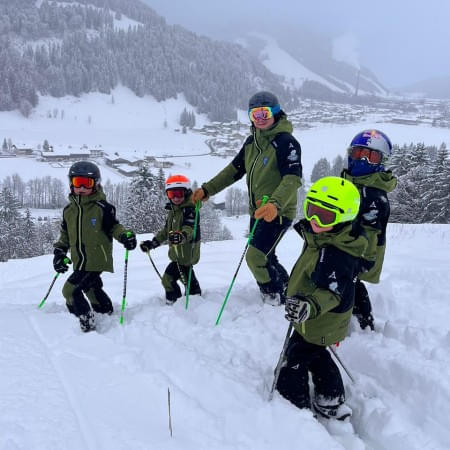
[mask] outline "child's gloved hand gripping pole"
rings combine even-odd
[[[46,294],[43,299],[38,306],[38,308],[42,308],[48,297],[57,279],[60,275],[62,273],[58,272],[57,272],[54,277]],[[64,264],[70,264],[73,262],[67,257],[65,257],[64,260]]]
[[[237,268],[233,276],[232,281],[229,287],[224,300],[216,321],[216,325],[218,325],[227,302],[233,286],[239,270],[243,260],[253,238],[256,227],[260,219],[256,219],[253,226],[251,230],[243,253],[240,260]],[[264,206],[270,198],[265,195],[262,199],[260,206]]]
[[[127,277],[128,259],[128,255],[129,251],[127,248],[125,251],[125,257],[124,276],[123,295],[122,300],[121,311],[120,324],[124,324],[124,312],[126,304],[126,297]],[[133,233],[129,231],[126,233],[127,237],[132,237]]]

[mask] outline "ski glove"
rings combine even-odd
[[[59,273],[65,273],[68,269],[69,267],[67,261],[71,261],[66,257],[66,253],[63,249],[59,248],[55,248],[53,262],[54,270]]]
[[[131,231],[130,231],[122,233],[119,237],[119,242],[122,243],[127,250],[132,250],[136,248],[137,242],[135,234]]]
[[[169,234],[168,239],[171,244],[176,245],[182,244],[186,239],[186,235],[184,232],[176,231],[170,231]]]
[[[289,321],[298,324],[304,322],[309,318],[311,311],[311,305],[305,297],[299,296],[293,297],[286,297],[285,309],[286,313],[285,318]]]
[[[278,214],[278,210],[276,205],[273,203],[267,203],[266,205],[262,206],[257,209],[256,210],[254,214],[255,219],[263,219],[267,222],[271,222],[276,218]]]
[[[160,246],[159,242],[154,238],[151,240],[142,241],[140,244],[140,248],[143,252],[147,252]]]
[[[196,202],[200,200],[205,201],[208,199],[208,193],[206,189],[204,188],[197,188],[192,195],[191,199],[194,204],[196,204]]]

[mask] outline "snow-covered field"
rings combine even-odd
[[[204,297],[192,296],[187,312],[182,300],[172,307],[164,306],[162,287],[145,254],[137,250],[130,254],[125,325],[119,325],[119,313],[122,294],[124,250],[115,244],[115,274],[104,274],[105,289],[111,295],[116,311],[113,316],[98,318],[98,332],[82,333],[75,318],[66,311],[60,291],[66,275],[58,280],[44,308],[37,308],[53,276],[50,256],[0,263],[0,450],[30,450],[209,449],[337,449],[442,450],[450,448],[449,324],[450,306],[447,283],[450,270],[450,225],[390,225],[388,231],[388,249],[381,285],[369,286],[376,318],[376,332],[363,331],[353,322],[350,336],[336,350],[356,380],[354,386],[343,373],[349,404],[353,409],[353,435],[349,424],[324,424],[316,421],[310,412],[297,409],[277,394],[269,404],[266,397],[287,327],[282,309],[261,304],[254,282],[244,262],[219,326],[214,325],[222,301],[245,244],[243,233],[246,217],[226,222],[238,240],[203,244],[201,261],[196,269]],[[290,270],[303,244],[294,231],[290,231],[279,245],[279,258]],[[155,261],[161,272],[167,263],[167,246],[154,251]],[[168,388],[171,394],[173,437],[169,434],[167,396]]]
[[[11,138],[16,145],[35,148],[47,139],[57,153],[75,151],[84,145],[90,148],[101,148],[112,157],[116,153],[125,158],[149,156],[178,155],[170,160],[175,165],[165,173],[181,172],[200,183],[210,179],[232,159],[207,156],[182,156],[186,155],[207,153],[209,149],[206,143],[208,136],[190,131],[185,134],[174,130],[180,128],[178,122],[181,111],[185,108],[193,110],[181,94],[175,99],[159,102],[149,96],[138,98],[128,88],[118,87],[109,95],[97,93],[85,94],[79,98],[69,97],[58,99],[50,97],[40,97],[40,103],[27,120],[17,112],[0,112],[0,146],[4,138]],[[450,148],[450,129],[436,128],[423,124],[415,126],[387,123],[381,114],[367,117],[366,121],[345,125],[317,123],[313,128],[306,130],[294,129],[294,135],[302,145],[302,162],[305,177],[308,181],[312,168],[319,158],[326,157],[331,161],[339,154],[343,156],[353,136],[365,128],[378,128],[386,132],[393,142],[400,145],[413,142],[424,142],[428,145],[439,145],[444,141]],[[0,158],[0,179],[17,172],[25,182],[32,177],[49,175],[67,181],[68,163],[52,163],[40,162],[30,158],[21,157],[17,158]],[[115,183],[128,179],[107,166],[102,166],[103,181],[110,180]],[[205,116],[196,114],[196,126],[200,127],[208,122]],[[239,118],[242,123],[249,122],[245,111],[239,111]],[[58,118],[47,118],[49,112],[51,116],[56,110]],[[64,119],[60,118],[64,110]]]

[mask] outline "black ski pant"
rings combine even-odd
[[[174,301],[182,296],[181,290],[177,282],[180,279],[186,289],[187,286],[190,266],[181,265],[174,261],[172,261],[167,267],[162,277],[162,283],[166,292],[166,299]],[[201,295],[201,289],[193,269],[192,269],[190,289],[190,295]]]
[[[372,308],[368,292],[366,287],[361,280],[357,279],[355,286],[355,298],[354,302],[353,315],[359,315],[365,318],[370,317],[372,312]]]
[[[276,247],[281,239],[292,223],[292,220],[282,217],[278,217],[270,223],[260,219],[255,230],[254,236],[247,251],[246,258],[247,263],[261,289],[267,293],[278,293],[282,294],[289,280],[289,276],[286,270],[280,263],[275,253]],[[250,231],[256,219],[250,218]]]
[[[100,276],[102,272],[92,272],[75,270],[65,283],[62,291],[65,298],[67,307],[70,312],[78,317],[81,315],[85,315],[91,310],[91,306],[94,311],[100,313],[113,313],[113,306],[111,300],[103,289],[103,283]]]
[[[289,341],[286,353],[286,358],[285,365],[281,368],[276,388],[280,394],[299,408],[310,408],[311,404],[309,382],[309,373],[311,373],[315,397],[320,396],[337,404],[343,403],[345,399],[345,391],[341,375],[337,366],[332,359],[329,353],[325,347],[309,343],[303,339],[301,335],[294,331]]]

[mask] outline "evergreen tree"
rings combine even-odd
[[[344,158],[340,155],[339,155],[334,158],[332,166],[331,165],[330,175],[338,177],[340,177],[341,173],[345,166]]]
[[[8,151],[8,145],[5,137],[2,145],[2,151],[3,153],[7,153]]]
[[[325,158],[320,158],[313,167],[311,175],[311,182],[313,183],[318,180],[322,178],[330,175],[331,171],[331,167],[329,161]]]
[[[161,210],[161,195],[154,176],[152,175],[147,166],[142,166],[137,174],[133,179],[130,185],[126,203],[122,214],[124,223],[138,233],[143,233],[156,232],[160,230],[164,224],[165,218]]]
[[[442,143],[438,151],[436,160],[433,166],[428,182],[428,188],[425,197],[425,221],[433,223],[450,223],[450,165],[449,152],[446,147],[445,143]]]

